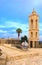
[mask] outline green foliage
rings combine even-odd
[[[24,37],[21,37],[21,43],[24,42]]]
[[[22,31],[19,27],[16,31],[18,33],[22,33]]]
[[[16,31],[18,34],[18,39],[20,35],[21,32],[22,34],[22,31],[19,27]]]
[[[23,37],[21,37],[21,43],[26,41],[27,43],[28,41],[28,39],[26,35]]]
[[[27,43],[28,41],[28,39],[26,35],[25,34],[24,39]]]

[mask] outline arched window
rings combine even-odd
[[[33,28],[33,19],[31,19],[31,28]]]
[[[36,22],[35,20],[36,24],[35,25],[37,29],[37,20],[36,18]]]
[[[31,32],[31,37],[33,37],[33,32]]]
[[[37,37],[37,31],[35,36]]]

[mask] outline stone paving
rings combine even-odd
[[[18,49],[14,47],[15,48],[9,47],[5,46],[7,47],[3,46],[0,46],[0,49],[2,49],[2,52],[7,56],[6,65],[42,65],[42,49],[40,48],[33,48],[27,50],[29,51],[23,51]]]

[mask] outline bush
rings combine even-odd
[[[21,43],[26,41],[27,43],[28,41],[28,39],[26,35],[23,37],[21,37]]]

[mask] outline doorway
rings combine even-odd
[[[34,42],[30,41],[30,48],[32,48],[32,43]]]
[[[35,49],[36,47],[36,40],[35,42]]]

